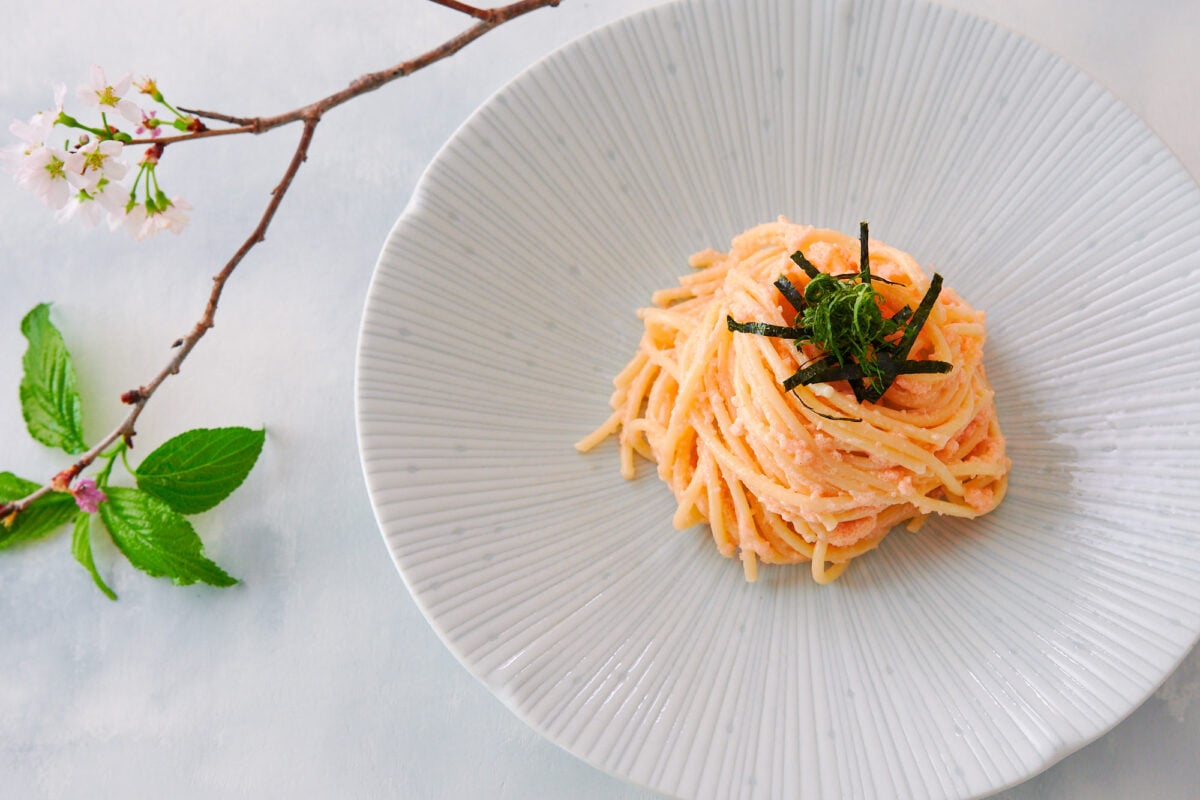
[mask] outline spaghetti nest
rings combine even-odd
[[[954,367],[944,374],[901,374],[879,401],[858,401],[846,382],[784,388],[783,382],[803,364],[824,355],[812,345],[731,331],[727,318],[790,326],[796,313],[774,284],[782,275],[803,291],[810,279],[790,257],[798,250],[820,271],[834,276],[857,271],[859,242],[841,233],[794,224],[781,217],[777,222],[758,225],[735,238],[728,254],[705,249],[689,259],[695,271],[651,298],[655,306],[638,312],[646,327],[637,353],[614,381],[611,417],[576,447],[587,451],[612,434],[618,434],[623,477],[635,477],[634,453],[656,462],[660,477],[671,486],[679,505],[672,522],[679,530],[707,521],[718,550],[726,557],[740,556],[748,581],[757,579],[757,564],[811,562],[814,580],[824,584],[837,578],[851,559],[874,548],[892,527],[905,522],[914,532],[930,513],[972,518],[993,509],[1004,496],[1009,462],[982,360],[985,332],[984,316],[948,289],[940,293],[908,356],[949,362]],[[870,273],[885,279],[876,286],[886,318],[920,302],[931,281],[910,255],[878,242],[869,242]]]

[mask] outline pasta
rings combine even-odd
[[[728,318],[789,326],[796,312],[773,283],[782,275],[802,290],[810,279],[789,256],[799,250],[818,271],[837,276],[859,270],[859,241],[840,233],[791,223],[783,217],[737,235],[728,254],[706,249],[691,256],[692,271],[674,287],[654,293],[651,307],[639,311],[645,329],[638,351],[614,381],[610,418],[576,446],[585,452],[613,434],[618,437],[622,475],[635,477],[635,455],[656,462],[659,476],[672,488],[678,504],[672,523],[681,530],[707,521],[717,548],[724,557],[740,557],[747,581],[757,579],[758,565],[810,562],[813,578],[821,584],[836,579],[852,559],[876,547],[889,530],[904,522],[914,532],[930,513],[973,518],[994,508],[1003,499],[1009,465],[982,359],[985,336],[984,316],[948,289],[939,294],[912,345],[910,359],[937,359],[953,365],[946,374],[901,374],[877,402],[857,400],[846,381],[784,387],[783,382],[807,362],[823,354],[812,345],[734,331]],[[881,297],[885,317],[919,304],[931,281],[910,255],[872,240],[869,245],[869,272],[894,283],[867,281]]]

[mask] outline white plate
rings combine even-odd
[[[1200,630],[1200,386],[1200,191],[1175,158],[1128,109],[1078,71],[1028,41],[979,19],[918,2],[693,1],[664,6],[593,33],[545,59],[486,103],[439,153],[382,252],[363,321],[358,378],[359,439],[370,492],[388,546],[418,604],[460,660],[532,727],[601,769],[673,795],[714,797],[962,797],[986,794],[1025,779],[1108,730],[1144,700],[1192,647]],[[765,568],[757,585],[744,584],[739,564],[719,558],[705,530],[672,531],[673,498],[647,465],[634,483],[619,478],[615,446],[579,456],[571,444],[606,417],[610,382],[641,336],[634,310],[686,271],[686,256],[778,215],[852,232],[867,218],[873,235],[938,268],[964,297],[989,313],[988,365],[1014,464],[1009,494],[998,512],[968,523],[938,519],[916,535],[896,532],[831,587],[814,586],[804,568]]]

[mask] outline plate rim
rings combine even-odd
[[[364,357],[368,352],[368,327],[377,310],[380,271],[391,247],[426,207],[431,175],[464,132],[472,128],[500,98],[552,60],[565,57],[589,39],[602,36],[626,24],[638,24],[649,17],[668,14],[675,7],[694,5],[729,5],[736,0],[666,0],[613,19],[574,36],[535,59],[499,85],[472,110],[437,149],[416,180],[408,200],[382,242],[363,303],[355,351],[354,390],[355,432],[360,464],[376,525],[389,557],[422,616],[455,660],[515,717],[561,751],[626,784],[663,795],[663,790],[616,771],[556,738],[508,693],[497,690],[442,626],[415,585],[389,539],[387,528],[380,514],[380,487],[365,455],[368,445],[364,417]],[[893,5],[934,8],[953,17],[982,23],[1009,36],[1029,43],[1035,50],[1074,71],[1100,90],[1109,102],[1143,129],[1170,158],[1172,165],[1198,187],[1200,182],[1161,134],[1093,73],[1012,26],[976,13],[948,6],[936,0],[900,0]],[[1114,719],[1097,730],[1065,742],[1047,755],[1038,747],[1039,764],[1015,778],[964,798],[986,798],[1022,785],[1112,732],[1146,704],[1200,644],[1200,627],[1192,629],[1190,643],[1173,659],[1169,669],[1139,698]],[[807,4],[822,2],[832,4],[837,0],[803,0]]]

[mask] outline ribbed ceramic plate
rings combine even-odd
[[[588,35],[523,74],[480,109],[436,157],[382,252],[365,313],[359,358],[358,411],[362,457],[377,517],[397,566],[431,623],[469,670],[542,734],[603,770],[684,797],[925,798],[982,796],[1027,778],[1114,726],[1151,693],[1196,642],[1200,617],[1200,190],[1159,140],[1108,92],[1048,52],[985,21],[921,3],[862,0],[698,0],[667,5]],[[1013,463],[1009,495],[997,512],[975,521],[935,520],[916,535],[896,531],[831,587],[814,586],[804,568],[763,568],[758,584],[745,584],[739,564],[718,557],[706,529],[672,530],[673,499],[647,464],[633,483],[620,479],[614,445],[580,456],[571,445],[605,418],[611,379],[631,355],[642,330],[634,310],[686,271],[689,252],[726,247],[734,233],[778,215],[851,232],[867,218],[873,235],[933,266],[990,320],[987,361]]]

